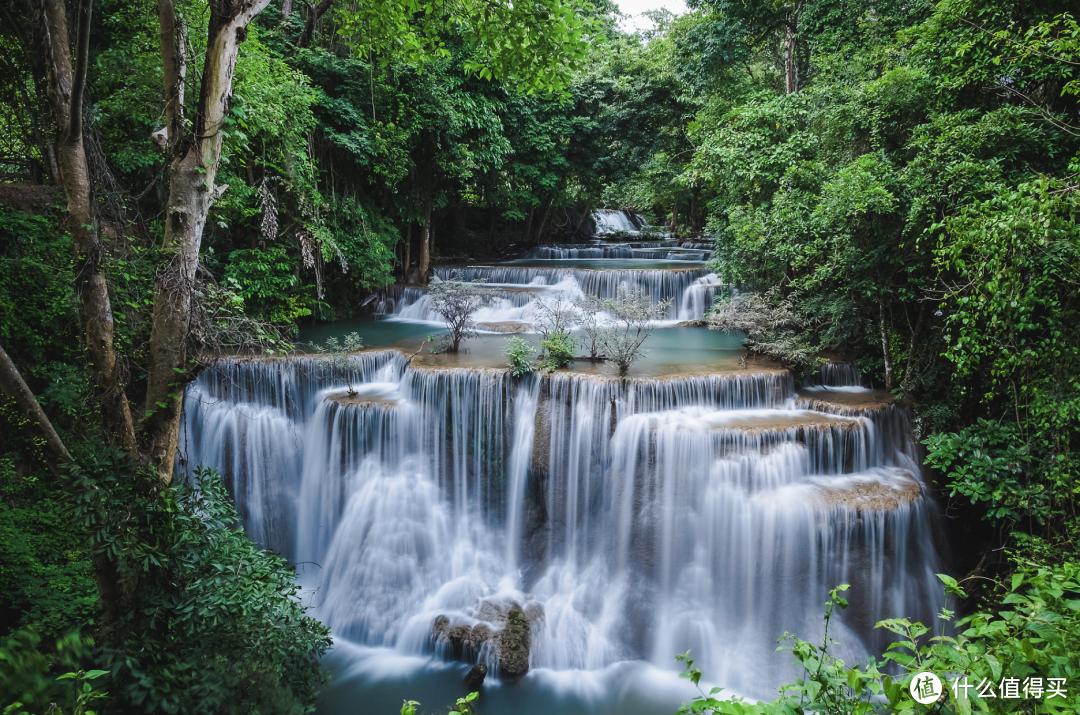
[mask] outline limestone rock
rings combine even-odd
[[[506,614],[506,624],[496,635],[494,643],[495,649],[499,657],[499,674],[501,679],[509,681],[516,681],[528,673],[529,665],[530,635],[530,623],[519,605],[515,604]]]
[[[522,333],[527,332],[533,329],[532,325],[528,323],[511,321],[505,321],[501,322],[487,322],[477,323],[477,327],[481,330],[503,333]]]
[[[440,614],[432,623],[432,639],[436,645],[440,644],[446,648],[445,656],[484,667],[483,674],[475,668],[466,676],[466,683],[478,678],[477,687],[486,675],[487,667],[479,663],[482,653],[487,649],[496,656],[498,664],[497,674],[500,679],[511,682],[518,680],[528,672],[532,629],[543,617],[543,608],[537,602],[528,602],[524,608],[514,601],[504,605],[483,600],[473,612],[478,621],[473,625],[453,624],[449,617]]]

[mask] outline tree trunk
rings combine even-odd
[[[543,213],[536,232],[535,242],[540,244],[550,216],[554,201],[554,196],[552,196],[547,199],[544,211]]]
[[[0,346],[0,392],[14,400],[19,410],[31,424],[31,428],[43,441],[48,453],[46,460],[50,468],[54,473],[58,472],[58,464],[71,461],[70,455],[30,389],[23,380],[16,367],[2,346]]]
[[[531,236],[533,223],[536,210],[534,206],[530,211],[528,215],[524,229],[524,235],[527,243]]]
[[[194,377],[187,360],[186,345],[190,325],[191,301],[202,235],[211,204],[228,186],[214,187],[223,141],[221,130],[229,109],[233,75],[241,42],[245,39],[248,24],[269,4],[269,0],[224,0],[212,4],[200,94],[192,135],[184,137],[179,126],[169,126],[168,146],[173,150],[162,249],[164,264],[155,281],[144,431],[144,445],[150,461],[163,481],[170,482],[176,453],[184,387]],[[177,48],[164,46],[178,41],[175,31],[169,37],[162,27],[162,59],[168,83],[170,57],[181,56]],[[160,17],[163,27],[169,18]],[[161,3],[171,9],[170,0]]]
[[[792,94],[798,92],[798,81],[796,69],[797,55],[797,36],[794,28],[790,23],[785,26],[786,32],[784,54],[785,78],[785,88],[787,94]]]
[[[915,354],[922,328],[927,305],[925,301],[920,303],[919,313],[914,328],[913,328],[909,345],[909,353],[901,385],[901,389],[905,394],[905,399],[909,391],[913,370]]]
[[[885,383],[886,390],[892,390],[893,384],[893,368],[890,350],[890,341],[887,326],[885,297],[883,293],[879,296],[879,319],[884,361]]]
[[[419,265],[420,281],[427,284],[427,273],[430,263],[430,248],[432,208],[432,200],[428,199],[424,202],[422,223],[420,229],[420,248]]]
[[[160,53],[162,58],[165,111],[165,164],[170,163],[177,149],[177,145],[183,136],[183,128],[184,94],[187,64],[186,59],[186,39],[182,22],[178,24],[172,0],[158,0]]]
[[[309,4],[308,13],[304,29],[297,43],[297,47],[302,48],[307,47],[310,43],[313,37],[314,28],[317,22],[333,4],[334,0],[321,0],[318,5]]]
[[[82,100],[87,67],[92,0],[82,0],[79,9],[79,32],[73,69],[63,0],[43,0],[45,56],[48,76],[48,92],[60,134],[56,147],[56,161],[67,202],[66,222],[73,240],[76,286],[80,301],[79,310],[84,329],[87,354],[96,396],[100,403],[108,440],[135,455],[135,432],[129,406],[124,390],[122,367],[117,358],[114,346],[114,323],[106,279],[101,265],[103,252],[82,131]]]
[[[580,214],[572,235],[572,239],[575,243],[577,240],[577,236],[580,232],[582,226],[587,219],[590,218],[592,211],[592,207],[586,205],[584,211]]]

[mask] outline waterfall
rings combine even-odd
[[[473,316],[475,323],[532,322],[534,302],[538,297],[560,295],[569,299],[585,294],[605,298],[615,298],[620,287],[643,292],[657,302],[669,298],[673,300],[664,319],[680,321],[700,321],[723,285],[718,275],[702,268],[692,268],[672,270],[589,270],[562,268],[538,268],[507,266],[477,266],[473,267],[436,267],[435,277],[443,281],[457,274],[467,281],[483,280],[487,287],[484,304]],[[442,319],[430,309],[423,291],[416,289],[406,289],[382,299],[380,305],[391,307],[390,315],[397,319],[442,323]]]
[[[611,244],[573,244],[549,246],[538,246],[525,253],[524,259],[545,260],[610,259],[632,259],[677,260],[700,262],[706,260],[711,252],[711,247],[679,245],[677,241],[672,241]]]
[[[343,375],[324,372],[316,359],[226,360],[211,366],[187,389],[182,447],[188,464],[213,466],[224,474],[250,536],[302,564],[302,580],[316,595],[317,615],[331,626],[337,640],[409,654],[462,658],[500,668],[497,634],[505,628],[508,609],[520,608],[532,631],[528,662],[533,669],[592,671],[635,659],[669,671],[675,654],[691,649],[709,681],[750,696],[769,697],[774,687],[795,677],[774,643],[786,630],[809,640],[820,637],[822,605],[831,586],[850,582],[852,607],[835,618],[833,633],[849,663],[883,646],[875,621],[900,616],[931,622],[944,600],[934,574],[940,570],[933,546],[930,504],[924,495],[905,413],[892,406],[830,408],[821,395],[796,400],[793,380],[786,371],[622,380],[563,372],[512,379],[506,370],[413,368],[395,351],[358,354],[349,373],[355,394],[349,394]],[[855,379],[828,373],[827,381]]]
[[[812,374],[808,384],[803,391],[820,392],[832,392],[849,393],[870,392],[871,390],[862,386],[862,375],[854,366],[848,363],[824,363]]]
[[[598,209],[593,212],[592,216],[596,224],[596,234],[606,234],[618,232],[637,233],[640,228],[629,217],[626,211],[607,209]],[[641,214],[633,214],[636,220],[643,227],[648,225],[644,218]]]

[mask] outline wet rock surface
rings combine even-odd
[[[501,322],[485,322],[477,323],[477,327],[481,330],[502,333],[522,333],[530,331],[534,328],[530,323],[509,321]]]
[[[432,637],[434,644],[446,648],[445,655],[450,658],[478,664],[466,675],[465,684],[476,683],[477,689],[487,675],[487,666],[479,661],[489,654],[494,655],[497,660],[496,674],[501,680],[514,682],[528,673],[532,629],[543,617],[543,608],[537,602],[528,602],[525,607],[516,602],[501,604],[484,601],[476,611],[478,622],[471,624],[454,624],[448,616],[440,615],[432,623]]]
[[[522,609],[515,604],[506,614],[506,624],[502,630],[498,632],[494,640],[495,650],[499,657],[499,668],[498,672],[501,679],[512,681],[517,680],[524,676],[529,669],[530,633],[530,624]]]
[[[479,691],[487,675],[487,667],[483,664],[477,664],[472,667],[466,675],[463,680],[469,692],[474,692]]]

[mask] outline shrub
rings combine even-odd
[[[750,351],[765,355],[795,367],[808,368],[815,364],[817,350],[811,347],[801,335],[801,331],[810,325],[809,319],[788,300],[780,297],[778,292],[771,290],[763,295],[752,293],[735,294],[719,301],[706,316],[709,329],[727,332],[741,332],[747,336],[744,343]]]
[[[600,319],[603,306],[601,301],[597,296],[585,295],[575,300],[573,304],[577,312],[576,319],[579,328],[584,332],[586,337],[581,343],[588,345],[589,357],[594,360],[602,357],[601,353],[603,349],[603,330]]]
[[[120,590],[111,610],[110,626],[101,636],[103,664],[112,673],[108,691],[124,712],[207,713],[240,712],[301,713],[311,709],[325,674],[319,660],[331,643],[328,628],[306,614],[307,608],[300,600],[294,569],[285,560],[248,539],[239,525],[239,516],[220,476],[211,470],[195,469],[186,482],[164,485],[154,476],[137,471],[127,460],[102,457],[84,460],[71,468],[71,491],[78,496],[74,517],[87,525],[93,539],[116,572]]]
[[[542,364],[543,368],[550,371],[564,367],[574,360],[577,343],[575,339],[566,333],[553,333],[540,343],[546,351]]]
[[[651,297],[643,291],[631,291],[620,285],[615,298],[603,300],[603,307],[611,313],[615,322],[614,326],[603,328],[601,334],[606,356],[618,366],[620,375],[625,376],[631,365],[647,353],[641,347],[654,328],[654,322],[663,318],[672,302],[670,298],[653,304]]]
[[[514,377],[522,377],[533,370],[532,360],[537,350],[527,341],[516,337],[509,338],[502,353],[507,357],[511,372]]]
[[[448,280],[436,281],[431,284],[428,291],[428,299],[433,310],[442,317],[449,331],[442,352],[458,352],[463,339],[475,337],[476,333],[472,316],[482,303],[482,281],[466,282],[460,274],[455,272]]]
[[[834,589],[826,606],[826,635],[818,645],[787,634],[780,640],[788,642],[797,664],[803,666],[803,677],[781,689],[781,697],[771,702],[751,703],[738,699],[719,699],[717,688],[680,709],[679,714],[732,715],[788,715],[811,712],[833,715],[863,715],[914,712],[919,708],[908,694],[912,678],[926,671],[942,676],[944,697],[929,710],[951,715],[1028,713],[1036,700],[1042,713],[1076,713],[1080,676],[1075,667],[1075,654],[1080,651],[1080,602],[1072,598],[1080,588],[1080,564],[1069,562],[1055,566],[1020,560],[1010,582],[1004,585],[998,612],[979,611],[953,623],[952,635],[930,636],[931,628],[902,618],[883,620],[876,625],[899,636],[879,661],[847,664],[829,653],[835,642],[828,637],[828,625],[834,608],[846,608],[847,602],[837,594],[847,588],[846,584]],[[687,665],[684,676],[697,685],[702,675],[687,654],[677,657]],[[967,597],[953,578],[939,574],[948,591],[961,598]],[[1039,693],[1030,699],[1024,692],[1023,682],[1038,682]],[[986,698],[977,695],[984,683],[996,694]],[[938,617],[951,622],[955,614],[945,609]],[[1017,696],[1002,696],[1005,687],[1012,687]],[[882,672],[887,665],[900,674]]]
[[[352,385],[354,366],[351,355],[363,347],[362,338],[354,332],[347,335],[340,341],[335,337],[329,337],[323,345],[313,344],[313,348],[320,357],[320,369],[332,374],[340,374],[346,382],[350,396],[357,394]]]

